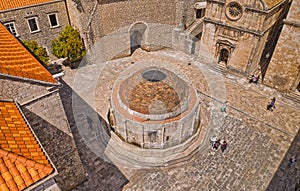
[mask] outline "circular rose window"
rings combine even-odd
[[[237,20],[241,18],[243,12],[243,8],[242,5],[241,5],[237,2],[231,2],[227,5],[226,10],[226,15],[229,19],[233,20]]]

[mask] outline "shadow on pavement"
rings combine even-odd
[[[85,173],[75,145],[74,141],[71,136],[67,134],[58,128],[54,126],[42,118],[25,107],[21,107],[23,112],[38,138],[41,142],[49,157],[58,171],[58,175],[55,176],[55,180],[59,186],[63,190],[70,190],[74,188],[78,185],[86,180]]]
[[[298,130],[298,132],[288,150],[276,172],[273,177],[267,189],[265,190],[270,191],[298,191],[300,188],[300,152],[299,154],[300,148],[300,130]],[[288,167],[289,161],[290,160],[292,156],[296,156],[297,154],[297,160],[296,162],[292,164],[290,168]]]
[[[92,151],[92,150],[96,151],[91,146],[87,146],[89,139],[92,142],[96,143],[96,148],[104,155],[104,151],[106,146],[104,141],[99,141],[99,130],[102,135],[104,131],[108,132],[108,124],[106,124],[105,120],[101,118],[96,111],[92,108],[77,94],[76,94],[68,84],[62,80],[60,81],[64,86],[61,88],[60,95],[70,126],[77,148],[87,176],[87,181],[78,186],[75,190],[83,190],[104,191],[113,190],[115,191],[122,190],[123,186],[128,183],[127,179],[119,170],[115,165],[108,161],[103,159],[103,156],[99,156],[99,154]],[[74,112],[74,108],[82,110],[78,114]],[[76,100],[76,105],[75,107],[73,101],[74,97]],[[99,148],[98,148],[100,144],[102,146]]]

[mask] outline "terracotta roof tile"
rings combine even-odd
[[[22,7],[30,5],[38,4],[46,2],[48,2],[51,0],[1,0],[0,3],[0,10],[4,10],[16,8]]]
[[[0,23],[0,73],[13,76],[41,81],[51,83],[57,83],[55,79],[52,76],[39,62],[9,31]],[[7,113],[16,113],[12,110],[7,110]]]
[[[0,190],[3,191],[9,191],[9,190],[6,184],[5,183],[0,185]]]
[[[4,121],[0,127],[1,134],[0,147],[0,191],[13,190],[22,190],[49,175],[53,172],[53,169],[32,133],[19,111],[17,106],[12,102],[0,102],[0,121]],[[10,113],[19,116],[11,124],[15,124],[17,122],[24,124],[21,129],[19,129],[10,124],[6,119],[11,119]],[[9,113],[7,117],[3,117],[3,113]],[[21,135],[22,139],[17,141]]]
[[[0,176],[0,185],[4,183],[5,183],[4,179]],[[0,190],[1,190],[1,189],[0,188]]]

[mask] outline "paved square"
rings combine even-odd
[[[219,138],[227,141],[229,146],[225,152],[213,150],[206,139],[206,147],[194,155],[190,160],[171,167],[147,169],[130,169],[119,166],[114,166],[101,170],[105,164],[101,159],[91,158],[85,163],[90,165],[89,170],[93,176],[88,176],[88,180],[77,190],[88,190],[93,187],[93,190],[119,190],[122,186],[124,190],[247,190],[262,190],[277,191],[293,190],[300,177],[300,166],[297,161],[291,168],[287,167],[289,159],[292,155],[299,155],[299,139],[300,105],[287,99],[278,92],[262,85],[249,84],[247,79],[228,74],[224,76],[219,72],[215,72],[215,67],[200,63],[193,58],[185,54],[171,50],[165,50],[153,52],[138,51],[131,57],[115,60],[108,62],[104,66],[100,64],[88,65],[83,68],[86,73],[99,69],[99,76],[95,78],[81,73],[83,77],[88,79],[89,83],[82,89],[73,88],[76,81],[76,75],[80,75],[77,70],[67,70],[63,80],[71,87],[101,116],[105,118],[110,105],[108,99],[115,80],[123,70],[138,61],[151,59],[162,60],[167,60],[183,71],[197,90],[204,107],[213,114],[208,119],[214,125],[219,127],[214,129],[213,134],[217,134]],[[273,96],[277,98],[276,107],[273,112],[266,110],[266,106]],[[93,151],[79,143],[78,147],[79,151],[84,149],[85,156]],[[115,177],[124,182],[114,186],[108,182]],[[228,101],[227,113],[220,112],[222,102]],[[222,82],[225,89],[212,93],[214,87],[221,87]],[[211,79],[207,79],[207,73],[213,74]],[[121,174],[109,172],[111,170],[116,172],[117,168]],[[92,82],[96,83],[96,88],[91,87]],[[74,138],[80,140],[80,134]],[[90,98],[95,95],[95,99]]]

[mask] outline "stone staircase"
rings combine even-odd
[[[203,18],[195,20],[187,29],[186,28],[185,34],[191,38],[192,38],[198,34],[198,33],[202,31],[203,23]]]
[[[214,63],[211,67],[210,65],[210,70],[212,70],[224,75],[228,74],[229,71],[228,68],[227,68],[225,63],[219,62],[221,63],[215,64]]]

